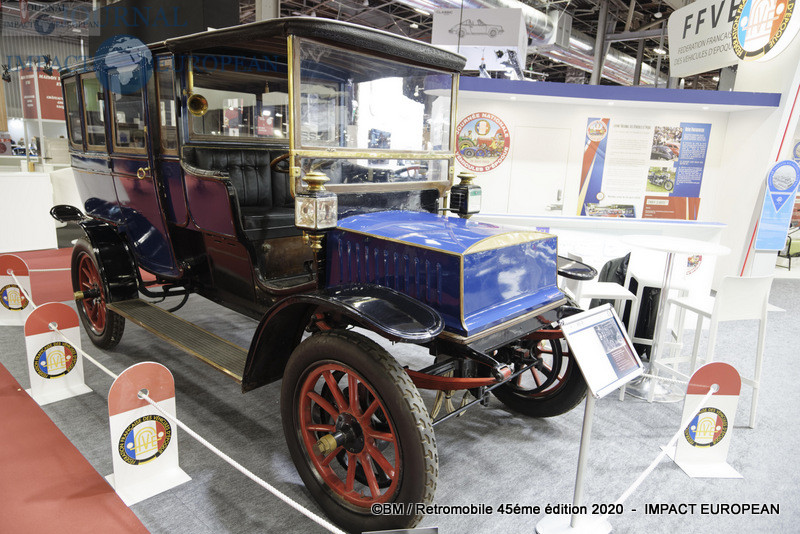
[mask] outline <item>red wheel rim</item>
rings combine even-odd
[[[94,289],[98,290],[100,294],[98,298],[84,299],[81,301],[85,315],[93,331],[97,334],[102,334],[105,328],[106,322],[106,305],[102,285],[98,271],[88,254],[82,253],[79,258],[78,265],[78,290],[85,292]]]
[[[553,350],[553,346],[549,344],[547,340],[537,342],[531,349],[531,355],[543,358],[541,369],[533,368],[517,377],[513,383],[514,390],[528,397],[546,397],[552,395],[563,387],[574,367],[574,363],[568,360],[572,359],[562,352]],[[551,343],[560,343],[560,340],[552,340]]]
[[[394,496],[398,488],[401,469],[401,460],[396,432],[383,404],[369,383],[353,370],[339,363],[327,363],[314,368],[303,379],[298,406],[300,432],[308,457],[322,481],[337,495],[349,503],[361,507],[369,507],[373,504],[387,502]],[[325,456],[315,454],[312,447],[322,436],[336,432],[335,423],[341,416],[350,416],[357,420],[363,435],[363,448],[358,452],[351,452],[343,445]]]

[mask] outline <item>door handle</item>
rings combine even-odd
[[[147,175],[148,171],[150,171],[150,167],[149,166],[147,167],[143,167],[138,169],[137,172],[137,178],[141,180],[142,179],[144,179]]]

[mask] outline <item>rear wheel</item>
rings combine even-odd
[[[433,430],[429,416],[416,388],[404,370],[385,350],[369,339],[349,331],[334,330],[313,335],[298,346],[290,358],[284,374],[281,397],[281,413],[287,445],[300,475],[311,493],[330,517],[348,531],[363,531],[411,528],[421,520],[423,514],[391,515],[374,515],[370,509],[374,504],[395,503],[432,503],[438,472],[438,460]],[[327,439],[327,448],[320,447]]]
[[[549,417],[558,415],[571,411],[586,395],[586,384],[573,355],[562,350],[560,339],[554,340],[531,341],[527,348],[530,358],[538,360],[537,366],[519,376],[511,382],[494,390],[495,396],[508,407],[522,414],[534,417]],[[527,364],[514,363],[514,372]]]
[[[82,238],[77,240],[74,247],[71,261],[72,283],[73,291],[80,291],[91,296],[77,302],[78,312],[84,327],[93,344],[102,349],[111,349],[118,344],[124,331],[125,319],[113,312],[107,309],[105,286],[93,248],[87,240]]]

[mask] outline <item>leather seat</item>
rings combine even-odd
[[[294,202],[290,192],[289,177],[287,173],[274,173],[270,167],[270,162],[286,150],[261,150],[230,148],[211,148],[185,147],[184,156],[190,164],[205,170],[221,171],[227,173],[237,195],[244,231],[248,238],[255,241],[273,238],[300,235],[300,231],[294,225]]]

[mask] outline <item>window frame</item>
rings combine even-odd
[[[140,88],[140,101],[143,117],[144,147],[119,146],[117,143],[117,127],[116,102],[112,95],[119,94],[107,89],[111,118],[111,142],[114,153],[126,154],[147,155],[148,151],[148,140],[149,130],[147,126],[147,115],[144,97],[145,91]],[[124,96],[131,96],[129,95],[121,95]]]
[[[179,93],[176,83],[175,68],[174,70],[175,61],[174,57],[167,55],[162,55],[155,58],[156,67],[155,74],[156,105],[158,117],[159,145],[161,154],[165,155],[178,156],[180,147],[180,121],[178,118],[180,114],[181,102],[178,98]],[[165,145],[164,129],[162,125],[161,100],[161,87],[162,75],[168,76],[171,83],[173,94],[172,100],[175,106],[174,116],[175,124],[175,148],[170,148]],[[159,66],[162,61],[169,62],[168,74]]]
[[[61,80],[64,90],[64,95],[65,117],[67,125],[67,136],[70,147],[84,152],[84,146],[86,139],[84,128],[83,100],[81,90],[81,85],[79,82],[79,76],[71,76]],[[81,142],[76,142],[73,138],[73,132],[72,121],[70,117],[71,106],[67,94],[67,85],[74,85],[75,89],[77,107],[76,111],[79,117],[79,125],[81,138]]]
[[[103,98],[104,116],[103,124],[104,132],[104,144],[90,144],[88,132],[88,123],[86,107],[86,99],[85,80],[91,76],[99,80],[96,72],[91,72],[80,75],[80,84],[81,92],[84,139],[84,143],[87,152],[92,151],[109,153],[108,144],[109,131],[107,118],[108,116],[107,96]],[[107,91],[101,82],[100,87],[103,89],[104,95]]]

